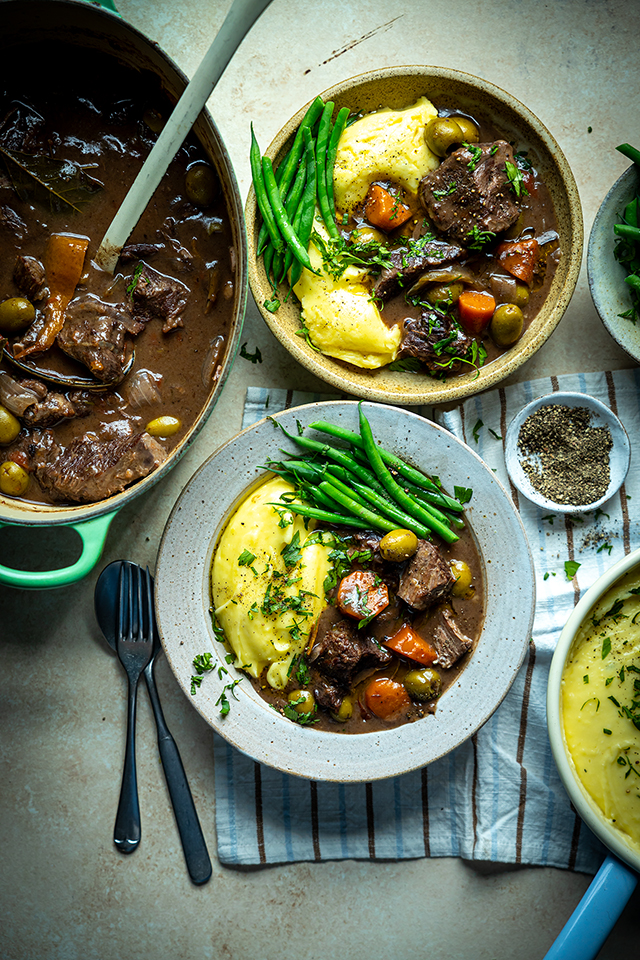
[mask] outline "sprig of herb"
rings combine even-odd
[[[517,165],[514,164],[507,160],[505,163],[505,172],[508,180],[513,191],[518,198],[528,196],[528,190],[523,186],[524,175]]]
[[[252,363],[262,363],[262,355],[260,350],[257,346],[253,354],[248,353],[247,348],[246,350],[247,344],[246,342],[241,345],[240,352],[240,356],[245,359]]]

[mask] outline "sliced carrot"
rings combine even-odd
[[[387,678],[374,678],[367,686],[364,695],[365,705],[369,711],[380,719],[389,720],[395,719],[402,710],[411,704],[411,700],[403,684]]]
[[[377,615],[389,604],[388,588],[373,571],[353,571],[341,580],[338,588],[337,599],[337,606],[345,614],[359,620]]]
[[[428,666],[434,663],[438,653],[429,642],[423,638],[409,625],[405,625],[390,639],[384,641],[384,645],[396,653],[414,661]]]
[[[460,322],[466,332],[471,335],[478,335],[483,333],[488,326],[495,310],[496,302],[493,296],[486,292],[468,289],[461,292],[457,302]]]
[[[64,314],[82,274],[83,265],[88,243],[87,238],[57,234],[53,234],[49,239],[46,251],[44,264],[50,293],[44,307],[44,320],[37,320],[27,331],[22,341],[13,345],[14,356],[18,359],[35,352],[43,352],[52,346],[64,323]]]
[[[533,279],[534,270],[539,256],[539,244],[535,237],[520,241],[507,241],[500,244],[496,250],[496,254],[501,266],[515,277],[530,285]]]
[[[386,232],[393,230],[407,221],[412,215],[411,210],[407,205],[401,202],[400,198],[378,184],[372,184],[369,189],[365,206],[365,217],[372,225]]]

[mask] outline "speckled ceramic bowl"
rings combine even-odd
[[[630,440],[619,418],[602,402],[588,395],[574,392],[557,392],[536,399],[527,404],[512,420],[507,430],[505,442],[505,463],[512,482],[524,496],[544,510],[558,513],[577,514],[595,510],[607,501],[618,491],[625,479],[630,465]],[[550,405],[561,405],[586,408],[591,412],[591,427],[607,426],[610,431],[613,445],[610,454],[610,482],[604,495],[595,501],[583,505],[561,504],[547,498],[535,489],[523,467],[521,453],[518,449],[518,437],[524,421],[532,414],[541,408]]]
[[[624,280],[625,274],[624,268],[616,261],[613,254],[616,238],[614,231],[615,224],[620,222],[625,207],[640,189],[640,173],[633,163],[615,182],[604,199],[594,220],[589,239],[587,254],[588,281],[593,303],[606,329],[613,338],[636,362],[640,364],[640,326],[620,316],[631,307],[629,288]]]
[[[256,243],[259,220],[253,188],[249,194],[246,206],[249,251],[249,283],[259,309],[274,335],[303,366],[338,390],[366,399],[405,405],[440,403],[465,397],[487,389],[514,372],[537,351],[553,332],[566,310],[577,281],[582,257],[583,231],[581,204],[573,175],[559,146],[547,129],[527,107],[498,87],[472,75],[441,67],[421,65],[390,67],[351,78],[323,92],[322,98],[353,109],[368,111],[384,106],[398,108],[406,106],[425,94],[439,108],[455,108],[492,121],[507,139],[526,149],[550,190],[558,221],[562,256],[548,296],[540,311],[516,345],[482,370],[442,381],[423,375],[386,370],[366,371],[318,353],[296,334],[300,327],[299,305],[291,299],[274,314],[265,309],[264,304],[272,295],[261,258],[256,258]],[[305,105],[282,129],[265,152],[276,162],[284,153],[306,110]]]
[[[457,484],[474,488],[467,514],[482,556],[486,591],[486,611],[482,635],[465,669],[438,702],[435,714],[387,731],[349,735],[321,731],[287,721],[259,696],[246,677],[235,689],[229,714],[222,718],[217,703],[225,684],[241,676],[230,666],[228,676],[209,672],[193,697],[190,692],[194,657],[208,651],[220,658],[221,647],[214,637],[210,616],[210,568],[216,542],[231,512],[265,473],[258,467],[270,457],[280,458],[279,451],[300,452],[269,419],[262,420],[219,448],[191,479],[174,508],[162,537],[156,572],[156,606],[161,638],[170,665],[189,701],[218,733],[240,750],[263,763],[294,775],[320,780],[361,782],[393,776],[423,766],[449,752],[471,736],[494,712],[514,680],[529,641],[535,603],[535,581],[530,551],[519,516],[501,482],[472,450],[441,427],[410,412],[385,405],[365,403],[364,408],[378,442],[419,467],[438,476],[449,491]],[[289,433],[320,418],[351,430],[358,430],[358,404],[348,400],[308,404],[274,415]]]

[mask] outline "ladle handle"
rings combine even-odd
[[[230,10],[198,69],[184,91],[105,234],[94,261],[103,270],[113,273],[122,248],[143,212],[172,160],[198,116],[238,46],[257,18],[268,5],[271,0],[233,0]]]

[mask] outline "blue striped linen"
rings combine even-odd
[[[486,724],[462,746],[424,769],[391,779],[365,784],[318,783],[291,777],[254,762],[214,733],[217,844],[220,861],[226,864],[256,864],[348,858],[387,859],[450,856],[507,863],[537,864],[595,873],[604,855],[602,846],[573,811],[555,769],[546,731],[545,702],[548,668],[559,633],[580,595],[613,563],[640,544],[639,518],[640,474],[637,449],[633,448],[631,469],[622,491],[607,503],[603,514],[586,514],[583,523],[565,521],[564,516],[541,511],[511,488],[505,469],[502,438],[512,417],[530,400],[557,390],[582,392],[603,400],[618,414],[632,439],[639,436],[640,402],[640,372],[636,370],[560,376],[513,385],[473,397],[451,412],[411,409],[438,422],[474,448],[508,488],[525,525],[535,563],[538,596],[532,641],[527,657],[507,697]],[[332,397],[260,388],[248,388],[243,427],[282,408]],[[567,580],[563,563],[572,558],[581,564],[574,581]]]

